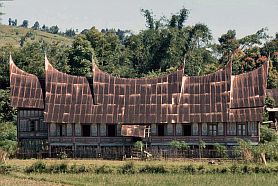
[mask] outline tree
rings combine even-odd
[[[29,22],[28,20],[24,20],[21,26],[21,27],[28,28]]]
[[[68,29],[65,31],[65,35],[69,37],[74,37],[76,34],[74,29]]]
[[[69,66],[67,63],[68,59],[68,46],[62,45],[62,43],[56,42],[49,43],[42,41],[37,41],[33,42],[26,42],[23,47],[13,52],[13,57],[18,67],[29,73],[37,75],[39,77],[44,77],[45,72],[43,71],[45,70],[44,65],[44,60],[45,52],[48,56],[50,61],[54,66],[54,67],[63,72],[68,72],[70,71]]]
[[[199,157],[201,160],[202,156],[202,151],[206,148],[206,144],[203,140],[199,140],[198,144],[199,152]]]
[[[40,25],[38,21],[36,21],[33,26],[32,29],[37,30],[41,29],[40,28]]]
[[[15,109],[12,108],[10,104],[10,97],[9,90],[0,89],[0,122],[13,121],[17,120],[16,119],[16,113]]]
[[[227,153],[227,147],[224,145],[217,143],[214,144],[214,149],[216,150],[217,154],[218,157],[223,158],[227,158],[228,154]]]
[[[176,14],[172,15],[171,19],[169,21],[169,27],[171,28],[175,28],[182,29],[184,25],[184,23],[187,19],[189,15],[189,10],[185,8],[182,8],[178,14]]]
[[[59,30],[59,28],[56,24],[55,26],[51,26],[49,29],[49,32],[53,34],[58,34]]]
[[[3,122],[1,123],[0,124],[0,150],[3,150],[9,154],[7,155],[13,155],[16,151],[17,145],[16,130],[16,126],[14,123],[10,122]]]
[[[76,37],[69,51],[68,62],[69,67],[70,65],[70,73],[74,75],[82,75],[91,76],[92,70],[92,61],[93,50],[91,46],[89,41],[87,41],[85,36],[84,35],[80,35]]]
[[[153,13],[149,10],[145,9],[141,9],[141,11],[144,16],[146,20],[146,27],[150,29],[154,29],[155,27],[155,22],[153,17]]]

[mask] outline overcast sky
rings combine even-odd
[[[63,31],[67,28],[72,28],[81,30],[95,26],[98,28],[114,28],[127,29],[136,32],[145,29],[145,20],[140,11],[141,8],[152,10],[158,19],[162,15],[170,17],[171,13],[177,13],[183,6],[191,11],[190,16],[186,24],[192,25],[196,23],[205,23],[210,28],[215,40],[229,29],[235,29],[239,37],[254,33],[261,28],[266,27],[270,30],[267,32],[273,36],[278,30],[278,0],[77,0],[14,0],[10,2],[4,2],[4,7],[0,9],[7,14],[2,17],[2,23],[7,25],[9,16],[14,19],[17,18],[20,24],[26,18],[31,26],[37,21],[41,24],[45,24],[49,26],[58,25]]]

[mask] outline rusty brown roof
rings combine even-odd
[[[177,70],[173,73],[155,78],[118,78],[102,71],[94,63],[93,68],[93,82],[89,83],[87,77],[73,76],[60,72],[53,67],[46,58],[46,73],[45,86],[46,90],[45,105],[45,122],[72,123],[124,123],[129,124],[152,123],[176,123],[199,122],[214,122],[261,121],[263,114],[263,102],[266,92],[266,80],[267,76],[268,62],[264,63],[260,68],[250,72],[236,76],[232,76],[232,62],[230,62],[223,68],[214,73],[203,76],[183,76],[183,70]]]
[[[18,108],[31,108],[44,109],[44,105],[43,94],[40,82],[37,76],[27,73],[17,67],[13,61],[11,57],[10,58],[10,76],[11,102],[11,106]]]

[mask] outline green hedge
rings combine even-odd
[[[256,165],[252,165],[246,164],[244,165],[234,164],[230,166],[208,165],[209,166],[199,165],[194,165],[190,164],[190,165],[170,167],[165,166],[161,165],[153,165],[135,166],[133,162],[128,162],[121,166],[113,166],[105,165],[92,167],[83,165],[73,165],[69,166],[68,164],[64,163],[48,165],[40,161],[39,161],[24,169],[26,173],[75,173],[75,174],[87,172],[99,174],[108,174],[112,173],[125,174],[133,174],[137,173],[138,174],[142,173],[161,174],[169,173],[192,174],[249,174],[256,173],[254,174],[261,173],[278,173],[278,167],[271,167]],[[9,170],[8,167],[0,167],[0,172],[9,172],[5,169]]]

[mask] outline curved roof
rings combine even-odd
[[[231,102],[230,121],[242,121],[246,120],[255,121],[261,121],[263,116],[264,106],[264,101],[266,94],[266,88],[269,62],[267,61],[260,67],[252,71],[243,74],[237,75],[232,77]]]
[[[72,123],[87,123],[91,122],[93,114],[93,99],[92,95],[88,81],[85,77],[75,76],[70,75],[60,72],[53,67],[46,57],[45,62],[45,70],[46,76],[45,83],[46,87],[45,110],[45,122]]]
[[[178,70],[172,73],[156,78],[117,78],[100,70],[95,64],[93,67],[93,82],[95,100],[97,104],[103,105],[103,112],[98,113],[100,118],[103,114],[107,116],[102,117],[102,122],[111,123],[159,123],[176,122],[178,121],[177,108],[183,74],[183,70]]]
[[[10,78],[11,100],[11,104],[13,107],[20,108],[31,108],[44,109],[44,105],[43,94],[40,82],[37,76],[28,73],[18,68],[13,61],[11,57],[10,58]]]
[[[207,75],[201,76],[184,76],[182,84],[183,84],[181,92],[180,110],[179,114],[186,113],[181,121],[182,122],[208,122],[217,121],[221,122],[228,121],[228,111],[230,100],[230,87],[232,67],[232,63],[230,61],[225,67],[213,73]]]
[[[262,121],[263,102],[266,90],[266,83],[268,63],[263,64],[263,66],[250,72],[232,77],[232,62],[230,62],[223,68],[213,73],[202,76],[183,76],[183,70],[178,70],[169,74],[154,78],[119,78],[102,71],[93,63],[93,83],[89,82],[86,77],[74,76],[60,72],[53,67],[46,58],[45,61],[45,70],[46,74],[45,79],[46,90],[45,105],[45,122],[72,123],[130,123],[134,124],[147,123],[176,123],[199,122],[228,122],[253,121]],[[15,84],[15,82],[11,80],[11,84]],[[23,108],[25,103],[21,103]]]

